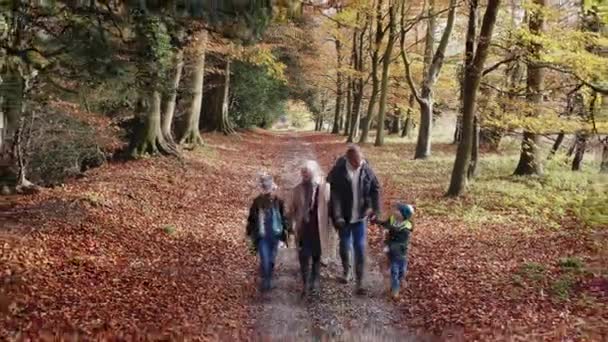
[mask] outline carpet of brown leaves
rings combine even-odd
[[[499,340],[569,340],[608,341],[608,280],[593,275],[585,276],[568,300],[558,300],[543,289],[548,282],[555,281],[561,275],[556,261],[566,255],[583,255],[590,268],[596,267],[600,274],[606,270],[608,255],[605,247],[597,246],[608,241],[608,234],[585,230],[575,221],[567,222],[561,230],[551,230],[538,227],[533,230],[519,229],[527,226],[528,222],[518,221],[500,225],[488,225],[481,230],[472,230],[464,223],[447,216],[425,216],[425,208],[418,208],[416,216],[416,229],[411,246],[407,293],[399,304],[408,313],[408,326],[446,337],[451,335],[456,339],[492,341]],[[414,145],[410,144],[390,144],[380,148],[369,146],[364,148],[382,183],[384,208],[388,208],[394,201],[407,201],[415,204],[418,198],[442,199],[449,174],[441,175],[443,183],[435,183],[431,178],[438,175],[411,175],[413,179],[430,178],[422,186],[411,186],[395,183],[392,176],[397,166],[390,163],[397,156],[412,157]],[[321,163],[326,170],[344,150],[343,140],[331,136],[310,134],[305,139],[314,143]],[[513,280],[519,266],[527,261],[550,266],[541,286],[520,286]],[[381,234],[373,228],[370,232],[370,243],[377,254],[381,245]],[[454,146],[440,145],[435,148],[453,150]]]
[[[246,249],[243,236],[244,220],[254,189],[255,172],[262,168],[273,169],[285,142],[284,137],[257,131],[230,137],[215,135],[204,136],[208,146],[199,151],[188,153],[182,164],[171,158],[156,158],[124,163],[113,163],[91,171],[84,178],[30,197],[0,198],[0,341],[15,338],[50,339],[69,336],[103,339],[216,339],[228,340],[243,339],[251,333],[254,321],[249,307],[255,292],[256,259]],[[596,242],[607,240],[578,229],[575,222],[559,231],[540,229],[525,232],[516,228],[526,222],[489,226],[482,230],[471,230],[463,223],[448,217],[426,216],[424,208],[418,208],[406,294],[400,304],[410,319],[404,324],[440,335],[473,340],[606,340],[608,329],[607,290],[603,278],[592,278],[577,285],[577,295],[566,301],[559,301],[543,291],[543,287],[519,287],[512,280],[515,270],[523,262],[532,261],[554,266],[557,259],[572,252],[598,260]],[[441,198],[443,189],[439,186],[413,190],[392,181],[390,168],[379,162],[395,155],[411,155],[411,145],[390,145],[383,148],[366,148],[383,184],[385,208],[396,199]],[[306,134],[301,137],[311,143],[325,171],[344,150],[342,141],[328,135]],[[381,234],[371,227],[370,246],[379,254]],[[547,271],[551,277],[560,275],[557,266]]]
[[[48,189],[35,196],[3,198],[0,207],[0,340],[29,337],[34,338],[71,335],[101,338],[162,338],[236,336],[245,336],[252,325],[247,306],[255,289],[254,283],[256,259],[250,255],[244,242],[244,224],[258,166],[270,167],[281,146],[281,138],[258,132],[241,134],[238,138],[213,135],[204,136],[209,147],[187,154],[183,164],[169,157],[110,164],[89,172],[86,177],[59,188]]]

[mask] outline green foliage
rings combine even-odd
[[[584,263],[580,258],[576,257],[567,257],[560,259],[558,263],[560,267],[561,267],[567,270],[579,271],[583,269],[584,265]]]
[[[568,275],[562,275],[556,280],[551,284],[551,293],[559,299],[561,300],[565,300],[569,298],[573,288],[575,284],[575,280],[572,276]]]
[[[528,262],[521,265],[517,272],[520,276],[528,280],[536,281],[540,281],[544,278],[547,271],[546,267],[544,265],[534,262]]]
[[[288,89],[284,82],[280,79],[278,79],[268,72],[266,68],[243,62],[234,62],[232,76],[231,102],[229,113],[232,120],[240,127],[249,127],[253,126],[268,127],[281,115],[285,113],[285,108],[288,97]]]
[[[140,56],[139,81],[141,86],[145,88],[152,86],[159,87],[164,90],[163,82],[164,83],[170,69],[173,53],[170,36],[165,23],[161,18],[157,16],[141,14],[136,17],[136,26],[138,34],[138,40],[141,45],[139,52]]]
[[[164,225],[162,229],[165,234],[169,235],[173,235],[176,233],[177,229],[175,225]]]
[[[594,187],[583,201],[579,214],[588,225],[598,227],[608,227],[608,204],[608,187],[606,181],[601,181],[595,182],[596,186]]]

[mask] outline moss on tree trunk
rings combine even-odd
[[[147,155],[167,154],[178,155],[177,151],[166,141],[162,133],[161,124],[161,94],[159,90],[152,90],[148,96],[149,103],[142,119],[143,121],[138,133],[134,137],[132,141],[130,154],[134,158],[138,158]]]

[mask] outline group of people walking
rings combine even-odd
[[[344,155],[338,159],[325,180],[317,162],[310,160],[304,162],[301,168],[301,181],[292,191],[287,203],[277,195],[277,187],[271,175],[262,175],[258,181],[262,192],[254,200],[249,213],[246,232],[255,251],[259,254],[261,277],[261,291],[266,292],[272,289],[272,279],[279,242],[287,243],[290,235],[294,235],[297,249],[303,286],[302,291],[303,296],[319,288],[320,270],[335,254],[335,236],[339,237],[339,252],[342,265],[341,283],[348,284],[354,275],[357,294],[365,294],[364,280],[366,261],[367,229],[369,223],[375,223],[387,230],[385,251],[391,263],[391,296],[397,297],[407,266],[408,245],[413,226],[411,219],[414,211],[411,205],[400,203],[395,204],[393,212],[386,220],[380,220],[380,184],[369,163],[365,160],[359,147],[351,144]],[[354,271],[351,267],[351,254],[354,254]],[[336,230],[330,228],[330,220]]]

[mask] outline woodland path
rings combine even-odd
[[[300,298],[301,282],[297,253],[293,245],[279,250],[275,271],[274,288],[271,293],[265,296],[257,295],[252,306],[252,314],[256,316],[255,331],[259,340],[284,341],[336,340],[353,341],[421,341],[409,331],[394,329],[404,318],[389,299],[386,293],[388,275],[383,272],[385,262],[368,253],[368,268],[366,278],[369,293],[365,296],[355,296],[353,284],[345,285],[339,283],[337,276],[342,273],[339,258],[333,259],[328,266],[321,269],[321,278],[320,291],[304,299]],[[315,155],[309,143],[304,142],[294,133],[289,133],[285,146],[277,161],[278,169],[273,170],[277,176],[281,195],[286,196],[299,180],[299,166],[305,159],[315,159]]]

